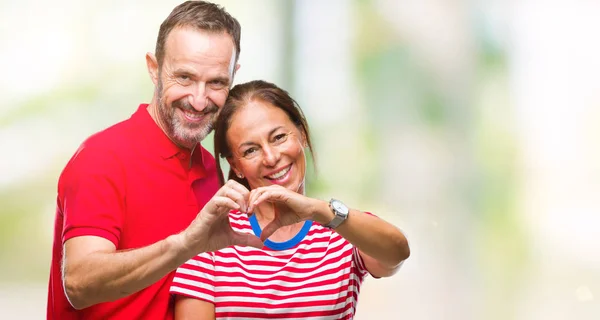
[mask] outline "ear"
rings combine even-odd
[[[308,140],[306,134],[302,129],[300,126],[299,128],[298,128],[301,134],[300,138],[300,142],[303,148],[307,148],[308,146]]]
[[[233,170],[238,177],[242,174],[240,170],[237,167],[234,160],[233,161],[233,157],[229,156],[231,157],[226,157],[227,160],[231,169],[232,170]]]
[[[148,52],[146,55],[146,61],[148,72],[152,81],[156,87],[158,84],[158,73],[159,73],[157,60],[153,53]]]
[[[240,67],[240,64],[236,64],[235,67],[232,72],[232,76],[230,86],[230,88],[233,87],[233,83],[234,83],[235,76]]]

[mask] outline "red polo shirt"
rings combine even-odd
[[[207,150],[199,146],[193,154],[176,146],[155,123],[147,111],[147,104],[142,104],[130,118],[92,136],[83,143],[67,164],[59,179],[53,248],[49,286],[47,313],[47,319],[173,319],[173,302],[170,298],[169,289],[174,272],[164,277],[154,284],[134,294],[116,301],[98,304],[80,311],[73,309],[65,296],[61,278],[62,247],[65,241],[78,236],[90,235],[102,237],[113,242],[118,250],[134,249],[150,245],[186,228],[219,187],[214,158]]]

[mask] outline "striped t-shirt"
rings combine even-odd
[[[352,319],[356,310],[357,300],[361,284],[368,273],[356,248],[337,233],[311,221],[307,221],[299,233],[289,241],[277,243],[266,240],[264,249],[236,246],[230,247],[214,252],[200,254],[177,269],[171,288],[171,293],[183,295],[214,303],[216,315],[216,319]],[[245,214],[234,211],[229,215],[232,228],[236,231],[260,235],[261,230],[255,216],[248,218]]]

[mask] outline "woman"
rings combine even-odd
[[[310,319],[353,319],[360,285],[368,273],[375,277],[392,276],[409,255],[409,248],[405,237],[396,227],[371,214],[348,208],[338,200],[325,201],[304,196],[304,180],[306,169],[305,148],[312,149],[308,126],[301,110],[287,92],[270,83],[262,81],[253,81],[233,87],[217,120],[214,138],[215,158],[226,158],[230,166],[227,197],[230,214],[230,223],[234,231],[255,234],[266,244],[262,249],[235,246],[209,253],[202,253],[179,268],[173,281],[171,292],[176,295],[175,319],[266,319],[281,318]]]

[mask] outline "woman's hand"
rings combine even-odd
[[[340,235],[359,249],[367,270],[377,277],[385,277],[393,275],[398,269],[403,261],[409,257],[410,251],[406,237],[398,228],[380,218],[351,208],[348,219],[335,230]],[[272,235],[278,228],[307,220],[312,220],[323,225],[327,225],[335,216],[326,201],[310,198],[278,185],[257,188],[251,191],[248,198],[248,212],[252,212],[260,203],[270,203],[274,210],[274,219],[263,230],[260,238],[262,242]]]
[[[307,220],[313,220],[314,215],[323,205],[324,201],[313,199],[278,185],[272,185],[265,187],[261,187],[254,189],[250,192],[248,203],[248,212],[253,212],[254,208],[263,203],[268,203],[272,204],[274,213],[274,218],[263,230],[260,237],[262,241],[270,237],[275,231],[281,227],[290,225]]]

